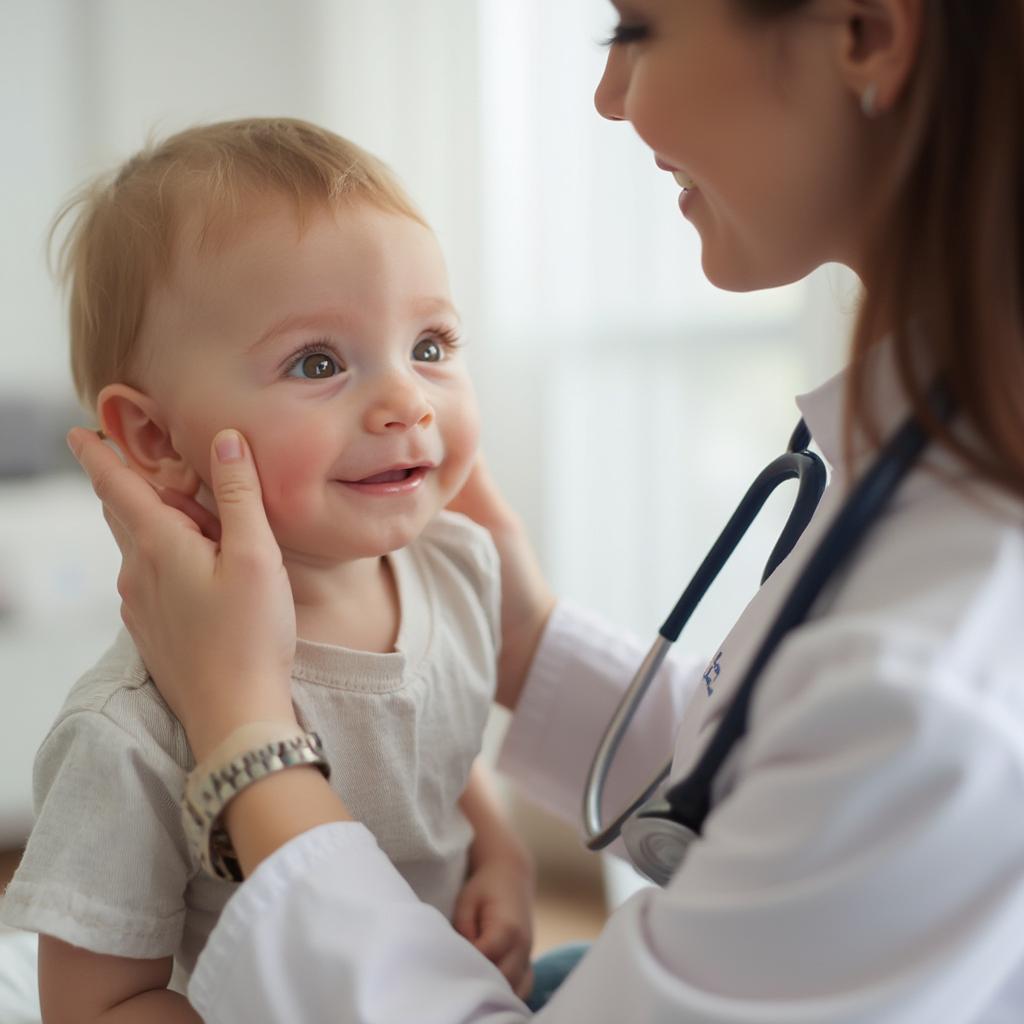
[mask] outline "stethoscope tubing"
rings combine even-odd
[[[811,436],[802,419],[792,434],[787,452],[764,469],[752,483],[661,627],[653,644],[638,670],[605,731],[593,759],[585,788],[583,815],[588,848],[595,851],[605,848],[619,835],[621,825],[655,793],[670,771],[671,759],[664,765],[636,799],[606,827],[602,826],[600,809],[608,773],[634,715],[669,650],[768,498],[780,484],[795,478],[799,481],[797,496],[791,513],[762,573],[762,584],[789,553],[813,515],[825,486],[825,467],[819,458],[806,450]]]
[[[750,702],[762,672],[786,635],[806,619],[814,603],[863,539],[872,524],[878,520],[899,485],[931,439],[913,415],[903,423],[849,495],[805,565],[760,644],[720,722],[693,769],[667,791],[659,808],[652,806],[643,814],[675,822],[694,835],[699,835],[710,808],[713,781],[747,728]],[[663,626],[605,731],[588,774],[582,811],[589,849],[599,851],[618,838],[625,823],[649,802],[671,770],[671,759],[633,802],[608,825],[602,826],[600,810],[605,782],[625,732],[674,641],[769,495],[785,479],[799,476],[800,488],[794,508],[766,566],[762,583],[791,551],[813,515],[824,488],[824,466],[807,448],[811,437],[802,419],[790,439],[790,450],[758,476]],[[941,385],[936,385],[929,399],[937,420],[948,421],[953,406]]]

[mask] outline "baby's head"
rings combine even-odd
[[[206,499],[210,443],[217,430],[235,426],[247,436],[258,465],[268,517],[285,554],[325,563],[377,556],[410,542],[459,489],[475,456],[478,428],[475,398],[458,345],[460,327],[437,240],[386,166],[369,154],[325,129],[292,119],[254,119],[191,128],[133,157],[113,177],[88,186],[61,213],[75,215],[61,252],[61,269],[70,290],[72,368],[79,395],[134,468],[154,484]]]

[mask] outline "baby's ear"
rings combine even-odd
[[[97,400],[97,411],[102,430],[120,449],[131,467],[156,486],[171,489],[191,496],[195,494],[201,482],[197,473],[175,449],[160,409],[153,399],[136,389],[124,384],[112,384],[102,388]]]

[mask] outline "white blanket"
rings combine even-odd
[[[35,934],[6,929],[0,926],[0,1020],[5,1024],[41,1024],[36,971],[37,938]]]

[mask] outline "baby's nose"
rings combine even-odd
[[[432,423],[434,415],[432,407],[416,382],[391,376],[371,402],[366,411],[366,427],[369,432],[378,433],[409,429],[416,426],[428,426]]]

